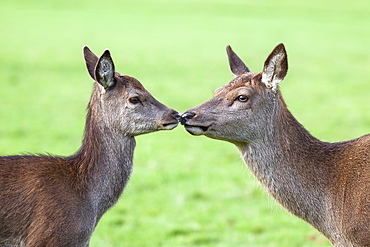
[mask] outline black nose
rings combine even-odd
[[[181,121],[181,117],[179,113],[175,111],[173,111],[171,115],[178,121],[180,122]]]
[[[187,112],[185,114],[184,112],[181,116],[180,123],[183,125],[185,125],[187,121],[191,119],[196,115],[195,113]]]

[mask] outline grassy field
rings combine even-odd
[[[200,1],[168,0],[106,1],[2,0],[0,8],[0,127],[0,156],[25,152],[69,155],[75,152],[80,144],[84,126],[85,110],[93,84],[86,70],[82,55],[82,46],[87,45],[99,55],[108,47],[111,51],[118,72],[137,77],[157,99],[181,113],[210,98],[214,90],[232,79],[227,62],[225,48],[229,43],[253,72],[260,72],[267,56],[278,43],[282,42],[286,45],[289,61],[289,73],[280,87],[289,108],[301,123],[315,136],[326,141],[340,141],[354,138],[370,132],[370,2],[366,0],[340,1],[240,0],[208,0]],[[134,173],[118,204],[104,215],[92,237],[91,246],[167,246],[330,246],[324,237],[305,222],[291,215],[266,194],[241,161],[237,151],[231,144],[202,137],[192,137],[179,127],[172,131],[144,135],[137,138]]]

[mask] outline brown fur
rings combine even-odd
[[[60,157],[43,155],[13,156],[0,157],[0,246],[26,246],[33,247],[56,246],[88,246],[91,235],[101,217],[119,198],[131,174],[133,154],[135,143],[134,136],[160,130],[176,128],[178,116],[177,112],[165,106],[159,102],[134,78],[114,72],[114,65],[108,50],[99,58],[84,46],[84,55],[88,71],[92,78],[96,80],[88,108],[85,131],[81,148],[74,155],[67,157]]]
[[[294,117],[287,108],[280,91],[278,85],[284,78],[288,70],[286,50],[281,43],[273,51],[265,61],[263,73],[251,73],[243,63],[238,56],[231,56],[228,51],[229,59],[239,61],[230,61],[230,67],[236,78],[221,88],[216,90],[213,98],[206,102],[185,112],[182,116],[181,123],[185,125],[185,130],[194,135],[201,135],[234,143],[238,148],[245,163],[264,188],[280,203],[292,213],[313,225],[327,237],[334,246],[370,246],[370,134],[350,141],[335,143],[322,142],[311,135]]]

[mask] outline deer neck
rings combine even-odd
[[[120,131],[113,130],[101,125],[102,120],[97,122],[90,111],[87,116],[84,138],[80,150],[73,156],[69,158],[71,162],[77,170],[77,173],[82,185],[84,185],[84,190],[91,202],[97,212],[98,218],[117,201],[123,190],[129,178],[132,171],[132,164],[134,149],[136,143],[134,137],[125,135]]]
[[[321,142],[308,133],[304,128],[293,116],[287,109],[282,99],[275,102],[275,110],[269,123],[267,122],[263,133],[261,137],[249,143],[242,143],[236,144],[244,161],[254,175],[271,195],[280,203],[291,212],[307,221],[322,231],[325,224],[325,209],[328,205],[326,200],[328,188],[329,175],[332,174],[332,165],[323,161],[326,160],[331,160],[328,156],[335,154],[337,151],[327,143]]]

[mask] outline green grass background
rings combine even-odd
[[[260,72],[264,61],[275,46],[282,41],[286,45],[289,61],[289,73],[280,87],[290,110],[313,135],[325,141],[340,141],[354,138],[370,132],[370,2],[366,0],[339,1],[243,0],[155,0],[120,1],[116,0],[95,1],[79,0],[1,0],[0,9],[0,156],[25,152],[70,155],[79,148],[84,126],[85,110],[92,88],[92,82],[86,70],[82,55],[82,46],[87,45],[99,55],[108,47],[111,51],[118,72],[136,77],[159,100],[182,113],[210,98],[213,91],[233,78],[228,67],[225,50],[226,45],[230,44],[252,71]],[[138,137],[133,175],[119,202],[104,215],[92,237],[91,246],[297,246],[330,246],[324,237],[305,222],[291,215],[266,194],[241,161],[237,151],[231,144],[202,137],[192,137],[179,127],[172,131],[154,133]]]

